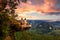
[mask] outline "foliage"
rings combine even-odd
[[[36,28],[37,32],[41,34],[49,33],[49,32],[53,31],[53,26],[50,24],[46,22],[41,22],[43,23],[38,24]]]
[[[15,10],[17,5],[21,3],[20,2],[19,0],[0,0],[0,38],[1,40],[6,38],[5,37],[9,35],[10,36],[12,37],[13,35],[14,37],[14,33],[18,30],[19,30],[19,29],[21,26],[20,22],[15,19],[14,18]],[[26,2],[28,0],[21,0],[22,2]],[[8,7],[11,7],[9,8],[6,8],[8,4]],[[9,16],[10,13],[12,16]],[[7,15],[7,13],[8,13],[8,14]]]
[[[11,32],[14,33],[14,31],[19,30],[17,29],[21,27],[21,26],[20,22],[15,19],[11,16],[7,15],[9,14],[4,13],[0,13],[0,37],[5,37],[9,35],[11,35]],[[12,35],[12,36],[13,36],[14,35]]]
[[[32,31],[27,31],[29,30],[26,31],[16,32],[16,38],[15,36],[16,40],[60,40],[60,36],[55,36],[46,34],[42,35],[37,33],[33,33]]]
[[[0,0],[0,12],[3,11],[1,12],[6,12],[8,10],[9,11],[8,14],[9,12],[12,16],[16,16],[14,15],[15,13],[15,9],[17,9],[16,5],[17,7],[20,3],[20,1],[25,3],[26,2],[28,1],[26,0]],[[8,6],[10,8],[7,8],[7,4]]]
[[[44,34],[44,35],[43,34],[38,34],[37,31],[36,32],[33,32],[32,30],[25,30],[25,31],[21,31],[19,32],[19,31],[16,31],[16,29],[14,27],[16,27],[19,28],[21,25],[20,25],[20,22],[14,19],[13,17],[10,16],[7,14],[6,13],[0,13],[0,40],[2,40],[2,38],[3,38],[10,35],[11,31],[13,32],[14,29],[16,31],[16,35],[14,35],[15,36],[15,40],[60,40],[60,35],[58,36],[58,34],[60,34],[60,31],[55,31],[50,33],[50,34]],[[57,33],[56,35],[57,35],[56,37],[55,35],[51,35],[52,33]],[[13,29],[11,29],[13,27]],[[13,26],[14,26],[14,27]]]
[[[55,30],[51,32],[50,31],[49,35],[60,36],[60,30]]]
[[[0,40],[6,40],[5,37],[9,36],[14,37],[15,35],[15,40],[60,40],[60,34],[59,37],[58,35],[60,32],[59,33],[55,32],[51,32],[50,34],[56,34],[57,36],[51,35],[43,35],[36,33],[32,31],[23,31],[17,32],[17,31],[21,26],[20,22],[15,19],[13,18],[15,17],[9,16],[10,15],[6,13],[14,14],[15,12],[16,6],[17,6],[19,2],[19,0],[17,0],[18,2],[17,4],[16,0],[13,1],[14,0],[8,0],[10,1],[6,0],[1,0],[0,3]],[[45,29],[47,27],[44,25],[51,26],[46,24],[41,24],[43,25],[42,28],[47,31],[43,31],[41,30],[43,33],[48,31]],[[7,4],[9,5],[10,9],[5,9]],[[21,1],[25,3],[27,0],[21,0]],[[13,34],[16,33],[16,35]],[[12,12],[9,12],[10,11]],[[39,27],[38,26],[38,28],[39,28]],[[49,30],[49,29],[48,28],[48,30]],[[38,31],[38,30],[37,29],[37,31]],[[39,29],[39,31],[40,31],[40,30]]]

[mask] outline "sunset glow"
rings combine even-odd
[[[26,12],[31,11],[44,12],[60,12],[60,10],[55,10],[55,7],[54,7],[57,2],[57,0],[44,0],[44,3],[42,4],[38,4],[34,5],[36,4],[33,5],[31,1],[32,0],[28,0],[27,3],[25,3],[21,2],[20,6],[18,6],[18,9],[15,9],[19,11],[17,12],[24,12],[28,11]],[[37,2],[41,0],[33,0]]]
[[[58,17],[55,15],[56,18],[54,18],[51,14],[50,16],[52,16],[52,17],[45,17],[45,16],[42,17],[41,14],[44,14],[44,15],[49,16],[45,14],[49,14],[50,12],[60,12],[60,6],[57,5],[58,4],[58,0],[27,0],[27,2],[26,3],[20,2],[20,5],[17,7],[17,9],[16,9],[16,14],[21,15],[19,16],[19,19],[20,17],[25,17],[29,19],[40,19],[40,20],[43,19],[43,20],[46,19],[47,20],[47,19],[50,20],[51,19],[51,20],[54,19],[55,20],[55,19],[58,18],[58,20],[60,15]],[[31,15],[32,15],[33,13],[36,13],[35,15],[31,16],[26,15],[27,12],[29,14],[31,13]],[[38,17],[38,16],[35,17],[35,15],[37,14],[37,15],[41,15]],[[23,16],[25,14],[25,16]],[[41,17],[41,18],[38,18]],[[38,14],[37,13],[38,13]],[[52,13],[53,14],[53,13]],[[34,17],[33,16],[34,16]],[[43,18],[44,17],[44,18]]]

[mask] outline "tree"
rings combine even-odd
[[[0,0],[0,11],[2,11],[6,12],[6,10],[8,10],[10,14],[14,15],[16,7],[17,6],[20,4],[20,1],[25,3],[27,0]],[[10,8],[7,9],[6,6],[7,8],[7,4]],[[6,9],[5,10],[5,8],[6,8]]]
[[[5,14],[5,13],[0,13],[0,34],[1,36],[0,37],[3,37],[3,39],[5,39],[5,37],[10,36],[10,37],[13,37],[15,32],[21,28],[21,25],[20,22],[14,19],[13,17],[10,17],[8,14]],[[1,34],[2,34],[2,35]]]
[[[0,40],[7,40],[7,38],[10,38],[12,40],[13,40],[15,32],[20,29],[21,29],[21,25],[19,21],[18,21],[12,17],[13,16],[14,16],[15,12],[16,6],[18,6],[19,3],[20,5],[20,1],[25,2],[28,0],[0,0]],[[7,4],[10,8],[8,9],[6,8]],[[10,16],[9,17],[9,13],[12,15],[12,16]],[[9,40],[10,39],[8,39],[8,40]]]

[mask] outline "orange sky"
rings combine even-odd
[[[60,15],[56,16],[58,15],[45,15],[47,14],[51,13],[50,12],[54,12],[53,14],[57,13],[56,12],[60,12],[60,10],[58,10],[60,7],[57,9],[56,6],[57,0],[44,0],[44,2],[42,4],[37,3],[39,2],[42,0],[33,0],[34,1],[32,2],[32,0],[29,0],[25,3],[21,2],[20,3],[19,7],[18,5],[16,11],[16,12],[18,15],[17,19],[20,20],[21,17],[34,20],[60,20],[59,17],[60,19]],[[34,2],[38,4],[32,4],[34,3],[33,2]],[[48,12],[49,12],[49,13],[48,13]]]
[[[31,1],[32,0],[29,0],[25,3],[21,2],[20,6],[18,6],[18,8],[16,10],[17,13],[21,12],[22,13],[31,11],[44,12],[60,12],[60,10],[55,10],[54,7],[56,3],[56,0],[44,0],[44,3],[42,5],[36,4],[38,5],[33,5]],[[34,0],[38,2],[40,0]]]

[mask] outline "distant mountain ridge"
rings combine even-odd
[[[43,22],[46,23],[48,23],[54,26],[55,25],[60,26],[60,21],[56,21],[44,20],[26,20],[34,27],[35,27],[39,24]]]
[[[30,23],[39,23],[43,22],[52,23],[59,23],[60,25],[60,21],[56,21],[44,20],[26,20]]]
[[[33,29],[35,29],[39,24],[44,23],[48,23],[49,25],[53,25],[51,26],[58,28],[56,27],[60,27],[60,21],[56,21],[44,20],[27,20],[28,23],[31,24]]]

